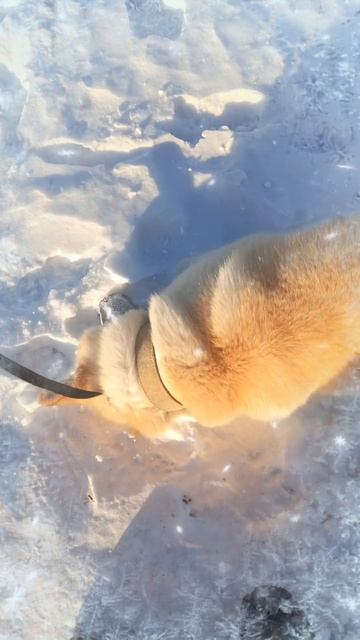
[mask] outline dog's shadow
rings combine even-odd
[[[263,90],[264,101],[259,104],[240,103],[224,105],[223,113],[217,116],[197,111],[177,95],[173,96],[174,114],[172,119],[151,123],[156,132],[153,146],[118,156],[117,162],[132,165],[145,165],[159,192],[144,212],[137,216],[125,247],[111,256],[109,262],[112,269],[134,280],[157,271],[172,269],[181,260],[257,231],[286,231],[356,210],[359,202],[356,161],[360,154],[359,143],[349,112],[357,108],[358,78],[354,87],[332,62],[331,44],[316,45],[302,53],[300,66],[295,63],[296,53],[287,54],[288,67],[274,86]],[[231,140],[227,152],[209,157],[202,155],[201,144],[208,134],[225,132]],[[349,49],[348,38],[349,20],[333,28],[332,35],[340,50],[346,51],[350,62],[356,66],[357,48]],[[328,90],[333,75],[335,85],[345,93],[344,101],[339,101],[337,93]],[[174,139],[163,142],[162,135],[170,131]],[[323,46],[324,55],[318,55]]]

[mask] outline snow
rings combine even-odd
[[[327,234],[324,237],[325,240],[330,241],[334,239],[338,236],[338,233],[336,232],[331,232]]]
[[[63,379],[71,368],[75,345],[83,329],[98,322],[97,304],[115,284],[174,270],[179,260],[257,230],[290,230],[340,213],[346,215],[359,207],[360,0],[207,0],[100,0],[3,0],[0,7],[0,318],[1,350],[43,373]],[[278,611],[283,639],[358,640],[360,589],[360,410],[357,381],[336,397],[316,398],[290,418],[271,427],[242,420],[221,429],[207,430],[185,423],[183,441],[152,442],[98,419],[86,408],[38,409],[35,389],[0,374],[0,638],[6,640],[208,640],[268,638],[269,624],[260,601],[266,597]]]

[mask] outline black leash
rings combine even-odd
[[[64,383],[58,382],[50,379],[42,375],[37,373],[26,367],[1,354],[0,355],[0,368],[28,383],[41,388],[52,391],[57,394],[76,399],[87,399],[101,395],[101,392],[89,391],[73,387]]]
[[[66,397],[77,399],[89,399],[103,394],[100,392],[83,390],[64,383],[55,381],[37,373],[5,356],[0,353],[0,368],[6,371],[16,377],[30,384]],[[107,323],[110,319],[107,314],[107,307],[109,304],[118,315],[122,315],[131,309],[137,308],[128,296],[123,293],[118,292],[107,296],[100,302],[100,316],[101,324]]]

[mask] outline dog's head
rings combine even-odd
[[[154,406],[144,392],[139,379],[136,360],[136,341],[140,330],[146,320],[147,316],[144,310],[132,309],[117,318],[115,322],[87,330],[80,339],[76,355],[75,371],[67,382],[79,388],[101,392],[100,396],[85,401],[87,407],[100,413],[104,418],[123,425],[132,427],[150,437],[159,437],[168,431],[172,422],[176,421],[182,411],[167,412]],[[47,406],[80,404],[84,401],[69,398],[46,391],[39,395],[39,403]]]

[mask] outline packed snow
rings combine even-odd
[[[340,213],[346,215],[360,207],[360,0],[1,0],[0,5],[0,307],[1,351],[42,373],[61,380],[71,369],[77,340],[85,328],[99,322],[98,303],[115,284],[175,271],[178,261],[256,230],[291,230]],[[268,426],[241,420],[226,427],[208,431],[195,424],[183,424],[183,441],[152,442],[93,416],[86,408],[39,409],[35,389],[2,373],[0,377],[0,640],[265,640],[273,636],[284,640],[360,640],[360,395],[356,377],[339,396],[316,398],[284,422]]]

